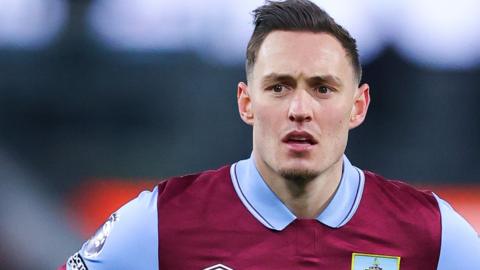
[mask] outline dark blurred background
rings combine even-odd
[[[67,215],[69,198],[76,195],[77,187],[96,179],[155,179],[217,167],[248,157],[251,150],[251,130],[238,117],[236,102],[236,84],[244,80],[243,55],[252,28],[250,11],[264,2],[259,0],[233,2],[216,0],[203,1],[105,0],[0,0],[0,172],[0,240],[0,269],[34,269],[52,269],[81,246],[84,237],[74,229],[76,221]],[[373,0],[359,2],[344,1],[316,1],[357,37],[364,67],[364,81],[371,85],[372,102],[366,122],[351,132],[347,155],[356,166],[419,185],[480,185],[480,167],[477,163],[480,146],[480,90],[480,5],[474,1],[463,0],[445,4],[433,1],[389,3]]]

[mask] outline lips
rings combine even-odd
[[[295,131],[288,133],[282,140],[282,142],[289,144],[302,145],[314,145],[318,143],[318,141],[309,133],[305,131]]]

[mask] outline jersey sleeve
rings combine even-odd
[[[440,254],[437,270],[471,269],[474,269],[480,266],[480,238],[471,225],[446,202],[434,194],[438,202],[441,214],[442,226],[442,234]]]
[[[120,270],[135,269],[158,270],[158,237],[157,202],[158,190],[156,187],[152,192],[146,191],[140,193],[138,197],[123,206],[109,217],[110,218],[100,227],[92,238],[85,242],[80,250],[69,258],[66,264],[66,270],[102,270],[113,269]]]

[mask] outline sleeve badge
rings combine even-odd
[[[96,232],[84,245],[82,250],[84,257],[88,259],[92,259],[98,256],[102,250],[106,240],[107,239],[119,217],[117,213],[113,213],[109,218]]]

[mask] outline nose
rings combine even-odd
[[[292,99],[290,100],[288,116],[290,121],[299,122],[307,122],[312,120],[312,113],[313,115],[312,106],[312,98],[307,91],[302,90],[298,90],[292,95]]]

